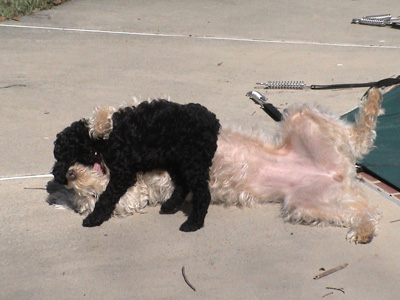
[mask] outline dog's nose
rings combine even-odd
[[[68,181],[72,181],[76,180],[77,177],[74,171],[75,170],[68,170],[67,174],[66,172],[66,177]]]

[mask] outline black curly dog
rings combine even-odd
[[[93,212],[83,220],[83,226],[88,227],[98,226],[110,218],[116,204],[128,189],[136,183],[136,174],[162,168],[168,172],[175,185],[175,189],[170,199],[162,205],[161,212],[171,212],[178,208],[191,190],[193,194],[192,201],[192,211],[186,221],[181,225],[180,230],[187,232],[197,230],[203,227],[205,218],[211,199],[208,186],[209,176],[209,171],[217,146],[217,142],[220,125],[215,115],[199,104],[192,104],[182,105],[163,100],[154,100],[150,102],[144,102],[135,107],[124,108],[114,113],[112,117],[113,127],[108,139],[96,139],[90,138],[88,128],[88,121],[84,119],[73,123],[58,134],[54,143],[54,156],[56,160],[52,172],[56,181],[62,184],[67,184],[66,176],[69,167],[77,162],[85,165],[92,166],[101,159],[106,163],[110,173],[110,180],[105,191],[101,194]]]

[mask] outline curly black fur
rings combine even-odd
[[[203,227],[205,218],[211,198],[208,186],[210,166],[217,147],[217,141],[220,125],[215,115],[199,104],[192,104],[182,105],[162,100],[155,100],[151,102],[144,102],[136,107],[125,107],[112,115],[113,129],[108,139],[91,139],[88,132],[87,121],[83,120],[75,122],[58,134],[54,146],[54,156],[56,160],[52,173],[59,183],[66,184],[66,174],[70,166],[76,162],[91,166],[101,157],[109,169],[110,179],[108,186],[97,202],[94,210],[83,222],[83,226],[89,227],[98,226],[110,218],[116,204],[129,187],[135,184],[137,172],[145,172],[155,169],[164,169],[168,171],[175,185],[175,189],[171,198],[162,205],[161,212],[169,212],[175,210],[184,200],[189,192],[193,193],[192,202],[193,208],[186,222],[181,225],[180,230],[185,231],[194,231]]]

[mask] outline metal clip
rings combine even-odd
[[[261,108],[262,109],[275,121],[280,121],[284,118],[283,117],[282,113],[273,105],[271,103],[267,103],[267,98],[263,95],[260,93],[256,91],[251,91],[246,94],[246,96],[247,96],[257,104],[259,104]]]
[[[260,93],[256,91],[250,91],[245,95],[248,97],[252,100],[258,104],[259,104],[262,108],[267,101],[267,98],[263,95]]]

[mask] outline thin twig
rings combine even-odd
[[[189,281],[186,276],[185,272],[185,268],[183,265],[182,270],[182,274],[185,281],[190,288],[194,291],[196,291],[196,289]]]
[[[11,84],[13,85],[9,85],[1,87],[0,88],[3,89],[4,89],[12,87],[26,87],[26,85],[24,84]]]
[[[343,264],[335,268],[331,269],[319,274],[320,275],[317,275],[312,279],[316,280],[322,278],[331,274],[338,271],[343,269],[347,267],[348,265],[348,263],[344,263],[346,264]]]
[[[399,222],[400,220],[400,219],[398,219],[396,220],[390,221],[390,223],[392,223]]]
[[[344,294],[345,294],[344,289],[345,288],[338,288],[330,287],[326,287],[326,289],[328,289],[340,291]]]
[[[328,293],[322,296],[322,298],[326,297],[326,296],[334,294],[332,293],[334,292],[329,292],[331,293]]]
[[[34,188],[24,187],[24,189],[31,190],[46,190],[46,188]]]

